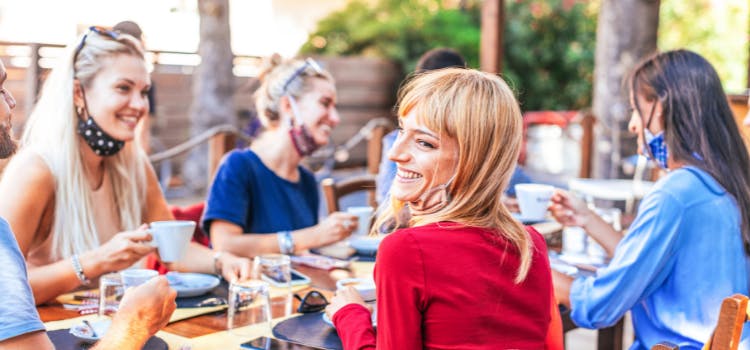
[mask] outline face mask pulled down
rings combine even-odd
[[[648,128],[644,128],[644,133],[646,145],[650,151],[650,153],[646,155],[649,159],[650,158],[649,154],[653,156],[658,166],[664,169],[667,169],[667,165],[668,153],[667,145],[664,139],[664,133],[662,132],[656,135],[653,135]]]
[[[124,147],[125,143],[124,141],[118,140],[107,133],[98,125],[88,112],[88,109],[84,93],[83,97],[84,101],[84,107],[76,111],[78,118],[77,133],[84,139],[86,143],[97,155],[104,156],[112,156],[116,154]],[[85,109],[88,118],[84,119],[82,115]]]
[[[446,207],[450,202],[452,198],[449,192],[449,187],[455,177],[452,177],[449,181],[444,184],[438,185],[427,190],[415,201],[409,203],[409,209],[412,216],[420,216],[434,213]]]
[[[290,121],[290,126],[289,135],[297,153],[302,157],[309,156],[320,147],[308,129],[299,116],[300,115],[294,98],[290,95],[288,95],[291,108],[294,115],[294,119]]]

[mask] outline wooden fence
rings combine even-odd
[[[332,134],[335,144],[341,144],[351,137],[372,118],[391,116],[401,72],[398,66],[387,60],[363,57],[317,57],[322,65],[329,70],[336,80],[338,96],[338,108],[342,121]],[[151,79],[156,88],[156,116],[152,123],[152,137],[164,147],[169,148],[188,139],[190,132],[189,110],[192,98],[192,72],[195,66],[163,64],[158,59],[166,52],[153,52],[154,68]],[[17,100],[17,107],[14,111],[13,121],[15,134],[20,135],[23,124],[33,105],[33,96],[39,90],[47,70],[39,65],[40,60],[51,59],[38,54],[46,50],[61,53],[60,46],[23,43],[0,42],[0,56],[8,71],[6,86]],[[253,77],[236,77],[235,105],[238,113],[243,110],[254,110],[254,105],[251,86],[258,86]],[[361,144],[351,151],[351,157],[343,166],[364,165],[366,160],[366,144]],[[241,57],[235,61],[258,65],[259,59],[251,57]],[[179,169],[184,157],[177,157],[175,169]],[[189,53],[167,52],[171,55],[193,55]],[[239,128],[246,126],[240,123]]]

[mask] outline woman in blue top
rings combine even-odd
[[[650,155],[668,174],[659,180],[640,205],[637,215],[626,236],[616,232],[581,201],[562,191],[555,193],[550,209],[557,220],[566,225],[581,226],[602,245],[612,258],[608,266],[598,270],[596,276],[573,278],[553,271],[556,296],[560,302],[571,306],[573,322],[582,327],[599,328],[612,325],[627,312],[631,310],[636,338],[631,349],[646,349],[660,341],[669,341],[684,349],[700,349],[716,324],[722,299],[735,293],[748,294],[748,250],[750,239],[750,160],[717,75],[709,62],[697,54],[686,50],[678,50],[653,55],[638,65],[630,77],[630,98],[633,111],[628,129],[638,136],[639,153]],[[744,331],[742,347],[747,349],[750,332]]]
[[[318,224],[318,197],[317,184],[311,172],[300,165],[302,159],[329,141],[331,131],[340,121],[336,107],[336,92],[332,76],[311,59],[282,61],[277,55],[269,61],[270,66],[260,78],[263,82],[257,93],[256,105],[264,130],[248,149],[234,151],[227,155],[220,166],[209,193],[203,223],[204,230],[210,233],[211,241],[215,249],[249,257],[267,253],[293,253],[330,244],[348,237],[357,226],[356,216],[338,211]]]

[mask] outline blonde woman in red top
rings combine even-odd
[[[525,228],[514,219],[501,200],[501,195],[512,174],[521,144],[522,123],[519,107],[513,93],[502,79],[494,75],[472,70],[453,68],[417,75],[400,90],[398,110],[400,133],[388,157],[397,163],[397,175],[391,187],[391,205],[382,209],[374,228],[389,220],[399,220],[401,210],[408,210],[409,221],[384,239],[379,249],[375,270],[377,290],[377,336],[371,324],[370,312],[357,292],[351,288],[338,292],[326,311],[333,321],[346,349],[378,348],[383,349],[541,349],[547,347],[554,310],[550,270],[543,237],[531,228]],[[559,343],[562,336],[556,326],[557,333],[550,336]]]

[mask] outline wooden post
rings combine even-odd
[[[26,96],[24,110],[27,117],[31,112],[35,103],[39,91],[40,73],[41,70],[39,64],[40,55],[39,54],[40,44],[34,43],[29,45],[30,52],[29,59],[29,65],[26,71],[26,83],[25,94]]]
[[[480,68],[483,71],[493,73],[501,73],[503,60],[503,38],[505,23],[504,24],[505,12],[504,0],[484,0],[482,7],[481,24]]]
[[[237,135],[230,133],[222,132],[212,136],[209,140],[207,179],[207,188],[210,188],[217,169],[224,155],[230,150],[235,148],[237,139]]]

